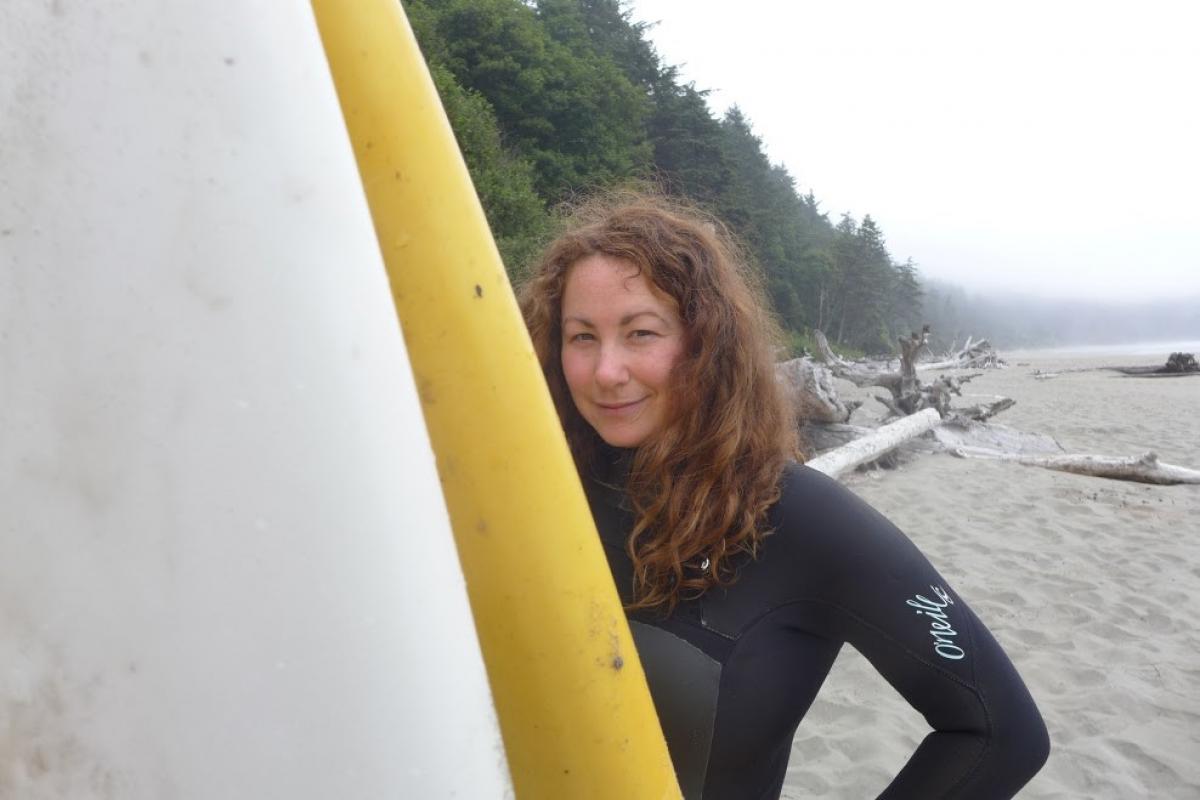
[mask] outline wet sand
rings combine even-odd
[[[896,470],[854,474],[845,483],[903,528],[995,634],[1016,664],[1047,721],[1053,746],[1049,762],[1022,792],[1020,798],[1200,798],[1200,486],[1156,486],[1075,475],[1003,462],[959,459],[939,453],[917,457]],[[1012,396],[1018,404],[994,420],[1021,430],[1053,435],[1068,452],[1128,456],[1154,450],[1163,462],[1200,470],[1200,378],[1134,378],[1107,371],[1061,371],[1105,365],[1162,364],[1167,353],[1002,353],[1011,366],[987,372],[964,387],[964,393]],[[783,798],[870,798],[880,793],[929,730],[923,719],[896,694],[858,653],[846,647],[795,739]],[[870,399],[855,417],[877,415],[882,406]],[[1049,381],[1032,377],[1038,370],[1061,372]],[[851,385],[839,381],[839,389],[854,397]],[[956,399],[957,406],[975,402],[970,396]]]

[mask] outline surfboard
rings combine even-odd
[[[371,222],[311,9],[298,3],[49,3],[21,0],[6,7],[0,27],[0,615],[0,798],[500,798],[513,796],[505,755],[422,411]]]
[[[469,176],[401,5],[393,0],[313,0],[314,10],[354,149],[405,336],[467,584],[517,796],[533,798],[678,798],[679,790],[636,651],[550,397]]]

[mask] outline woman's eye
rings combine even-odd
[[[630,335],[634,338],[648,338],[657,337],[659,334],[655,331],[642,329],[633,331]]]
[[[595,338],[592,334],[585,332],[580,332],[569,336],[568,341],[571,342],[580,342],[591,341]]]

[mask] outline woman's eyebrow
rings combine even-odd
[[[569,322],[573,322],[590,328],[595,327],[594,324],[584,317],[576,316],[572,315],[563,317],[562,322],[564,325]]]
[[[642,310],[633,312],[622,317],[620,321],[620,325],[626,325],[638,318],[647,315],[652,316],[664,323],[668,321],[655,311],[651,310]]]
[[[647,309],[631,312],[621,317],[618,324],[621,326],[627,325],[642,316],[652,316],[664,323],[669,322],[657,312],[652,310]],[[587,327],[594,328],[595,324],[585,317],[573,315],[563,317],[562,322],[564,324],[568,322],[574,322]]]

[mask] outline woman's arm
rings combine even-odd
[[[819,623],[825,635],[839,637],[859,650],[900,694],[922,714],[933,729],[880,797],[887,798],[958,798],[984,800],[1011,798],[1040,768],[1049,754],[1048,733],[1031,696],[997,641],[907,537],[877,512],[838,483],[805,469],[794,475],[781,503],[784,518],[803,519],[805,574],[818,576],[804,591],[814,592],[825,610]]]

